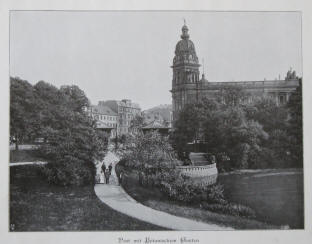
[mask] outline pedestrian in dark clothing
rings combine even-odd
[[[119,185],[121,185],[123,180],[123,172],[121,171],[118,178]]]
[[[101,167],[101,171],[103,174],[105,179],[105,173],[106,167],[104,161]]]
[[[103,163],[101,167],[103,173],[104,171],[105,173],[106,168],[105,163]]]
[[[112,163],[110,163],[108,167],[110,173],[111,175],[112,167]]]
[[[105,180],[106,184],[109,184],[110,173],[108,168],[107,170],[106,168],[105,175]]]

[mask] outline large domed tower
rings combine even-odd
[[[178,113],[183,107],[187,103],[197,102],[197,84],[199,81],[199,68],[200,66],[193,42],[189,39],[188,28],[184,23],[182,30],[181,40],[176,44],[175,54],[171,68],[173,69],[172,90],[171,89],[172,95],[173,119],[174,121],[177,117]]]

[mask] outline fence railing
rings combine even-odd
[[[218,172],[216,165],[217,164],[209,164],[211,165],[199,166],[195,166],[189,165],[191,166],[178,166],[177,169],[180,170],[181,174],[192,178],[197,180],[198,181],[206,182],[206,184],[211,184],[215,183],[217,178]]]

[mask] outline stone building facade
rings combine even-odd
[[[139,105],[135,103],[128,99],[124,99],[120,101],[116,100],[114,100],[100,101],[98,105],[101,106],[106,106],[108,107],[118,115],[118,127],[117,131],[118,135],[126,134],[131,132],[130,129],[132,119],[137,115],[141,115],[141,109]]]
[[[181,40],[176,45],[172,68],[173,72],[172,81],[172,99],[173,121],[177,118],[179,111],[183,108],[185,104],[199,102],[203,97],[214,98],[224,87],[241,87],[250,95],[248,98],[248,102],[252,102],[253,98],[257,96],[268,96],[276,100],[276,104],[283,104],[287,102],[291,94],[299,85],[299,80],[294,71],[288,71],[285,79],[283,80],[244,81],[234,82],[212,82],[207,80],[203,73],[201,78],[199,78],[200,74],[199,69],[200,65],[198,59],[195,49],[194,43],[189,39],[188,28],[185,24],[182,28]]]
[[[118,126],[118,114],[116,113],[108,107],[107,106],[103,106],[91,105],[88,109],[88,111],[89,115],[97,121],[97,128],[105,131],[109,133],[111,138],[115,137]]]

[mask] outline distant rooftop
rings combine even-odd
[[[102,106],[96,105],[91,105],[91,112],[101,114],[103,115],[118,116],[117,113],[116,113],[107,106],[101,105]]]
[[[123,106],[135,108],[140,109],[140,108],[139,104],[135,103],[134,104],[131,100],[127,99],[122,99],[124,100],[118,101],[117,102],[119,106]]]
[[[261,87],[266,86],[270,87],[279,86],[297,86],[299,81],[298,79],[290,80],[272,80],[252,81],[237,81],[217,82],[211,82],[202,79],[201,81],[200,79],[200,83],[206,86],[212,86],[210,87],[217,86],[234,86],[253,87],[257,87],[257,86]]]
[[[143,129],[168,129],[171,127],[166,126],[162,123],[161,123],[158,121],[155,120],[153,121],[147,125],[142,128]]]

